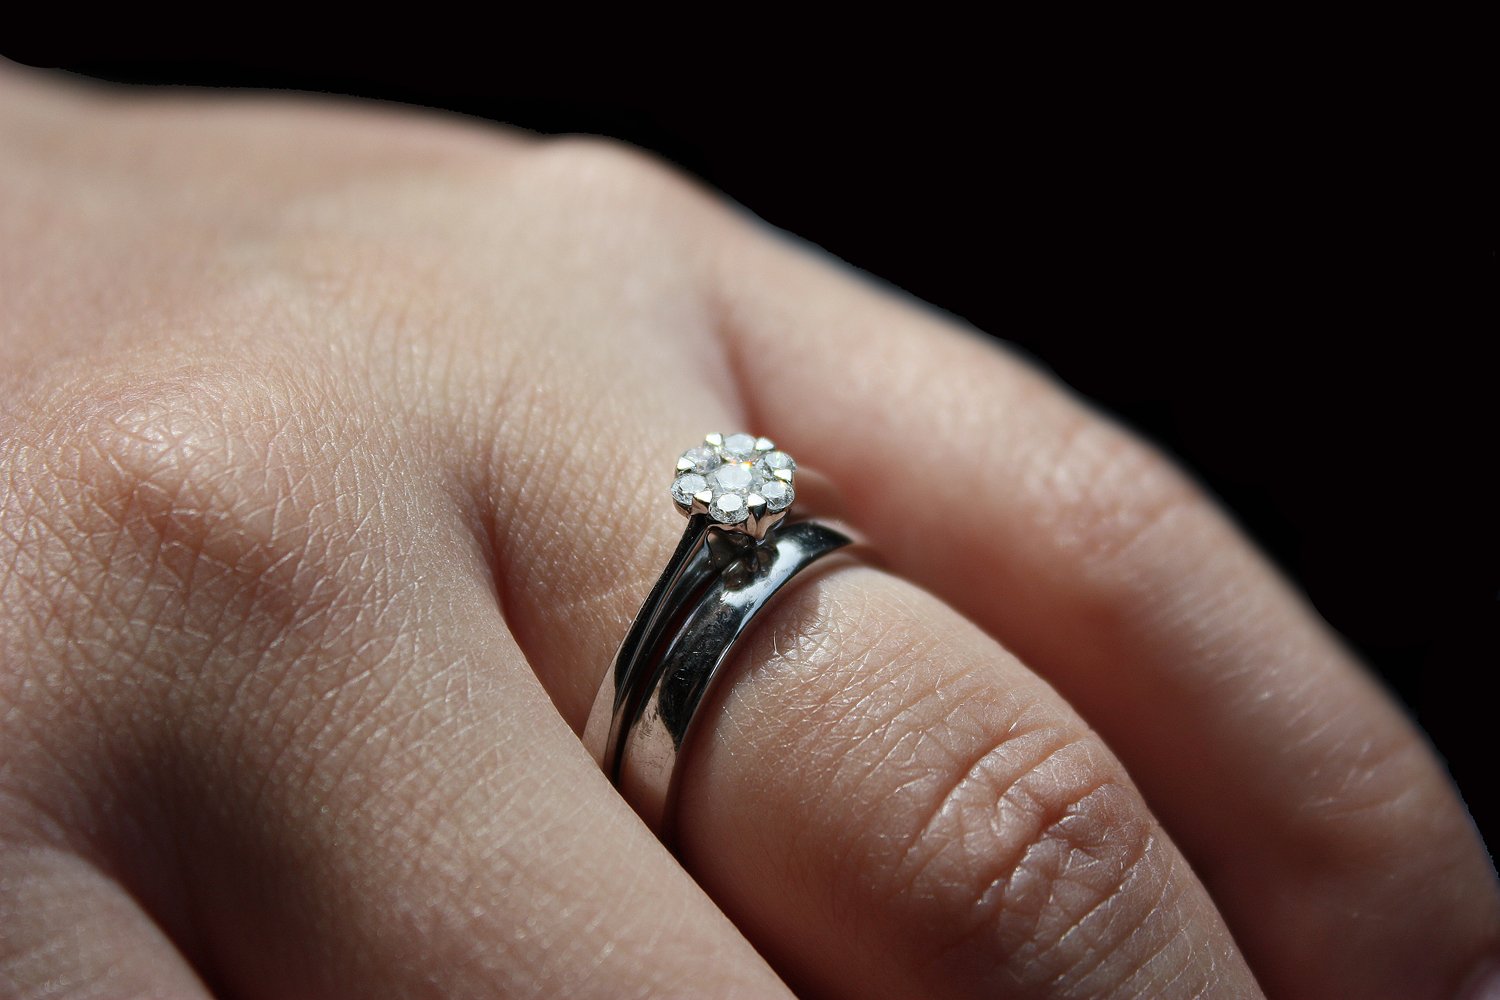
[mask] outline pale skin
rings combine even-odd
[[[600,141],[538,139],[472,123],[333,101],[203,98],[95,90],[8,68],[0,76],[0,997],[1240,997],[1448,999],[1500,955],[1500,895],[1485,850],[1426,741],[1208,497],[1153,450],[1002,349],[760,225],[649,158]],[[662,847],[605,780],[577,738],[603,670],[683,525],[665,493],[672,460],[708,430],[764,433],[837,484],[882,561],[811,578],[757,623],[706,718],[707,734],[684,765],[677,856]],[[616,520],[594,496],[632,510]]]

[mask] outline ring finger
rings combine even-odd
[[[678,816],[684,856],[719,901],[800,984],[823,992],[881,996],[971,996],[1006,989],[1026,995],[1256,995],[1254,982],[1210,900],[1108,750],[1047,686],[988,637],[918,590],[876,570],[834,572],[770,614],[743,655],[750,666],[723,709],[714,739],[687,766]],[[579,731],[606,665],[680,529],[659,471],[667,459],[711,430],[750,430],[732,374],[701,331],[716,320],[709,294],[682,286],[661,296],[676,315],[615,300],[570,306],[571,347],[587,364],[524,366],[527,397],[555,402],[517,422],[514,397],[475,437],[484,443],[468,480],[489,516],[507,622],[565,718]],[[558,178],[573,184],[580,170],[602,170],[610,183],[584,189],[613,214],[613,238],[660,232],[660,218],[674,214],[712,220],[668,180],[607,154],[588,151]],[[672,251],[653,243],[634,252],[668,262]],[[573,530],[580,510],[592,513],[595,530]],[[692,262],[679,259],[671,274],[693,274]]]

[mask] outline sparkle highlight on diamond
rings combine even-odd
[[[683,505],[691,505],[694,496],[707,488],[707,481],[704,476],[696,473],[689,473],[679,476],[674,482],[671,490],[674,500]]]
[[[687,450],[678,459],[670,491],[674,501],[684,513],[706,511],[713,524],[761,536],[768,527],[779,520],[795,498],[794,477],[796,464],[790,455],[777,449],[771,440],[746,433],[722,434],[706,434],[703,443]]]

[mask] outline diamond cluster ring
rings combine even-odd
[[[711,434],[679,457],[669,491],[676,508],[689,519],[683,537],[633,622],[599,688],[584,732],[584,742],[611,780],[659,836],[669,840],[678,761],[693,734],[693,721],[737,640],[778,592],[799,572],[831,553],[847,549],[854,541],[848,533],[815,521],[788,519],[798,492],[827,495],[826,483],[797,468],[795,461],[766,438],[742,434]]]

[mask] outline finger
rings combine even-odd
[[[97,835],[139,867],[137,878],[177,886],[172,905],[190,915],[215,983],[239,996],[788,996],[777,977],[616,796],[551,705],[503,625],[481,547],[441,463],[451,443],[406,439],[381,403],[328,390],[345,381],[306,365],[294,371],[245,364],[228,351],[154,377],[137,369],[69,382],[71,405],[61,410],[20,399],[32,418],[7,430],[0,507],[0,596],[6,609],[0,695],[7,717],[32,721],[34,730],[0,729],[0,793]],[[68,963],[38,954],[35,965],[66,972]]]
[[[0,995],[12,1000],[84,1000],[90,998],[139,997],[169,1000],[208,1000],[209,992],[173,944],[121,886],[93,864],[65,848],[40,842],[9,842],[0,847]]]
[[[849,744],[797,707],[769,737],[804,747],[806,760],[773,755],[760,784],[714,779],[682,815],[684,849],[721,904],[752,922],[758,943],[817,990],[877,996],[966,996],[1017,983],[1042,997],[1078,989],[1254,996],[1254,985],[1208,899],[1103,747],[1040,683],[983,636],[941,608],[893,609],[898,599],[857,601],[857,595],[901,586],[884,578],[839,574],[844,595],[830,670],[848,685],[821,698],[866,697],[865,718],[890,738]],[[650,462],[661,441],[694,442],[707,430],[738,427],[734,384],[702,332],[713,313],[693,281],[695,261],[660,220],[693,212],[676,185],[613,154],[575,148],[537,166],[536,184],[567,184],[569,197],[540,199],[573,206],[587,232],[609,233],[603,255],[623,247],[652,264],[638,289],[570,301],[537,330],[570,329],[569,352],[556,360],[523,329],[511,331],[504,348],[476,338],[470,369],[514,346],[522,360],[502,385],[473,386],[474,398],[509,394],[497,421],[466,429],[477,443],[473,492],[490,511],[497,580],[511,630],[566,718],[579,729],[608,662],[683,525],[669,507],[665,471],[677,448]],[[1102,857],[1086,886],[1074,885],[1074,869],[1015,861],[1040,899],[982,898],[1013,853],[1030,844],[1040,856]],[[1019,699],[1037,703],[1036,724],[1067,745],[1057,761],[1031,761],[1009,740],[1009,709]],[[541,242],[490,296],[532,279],[527,270],[598,266]],[[915,648],[883,648],[888,660],[859,680],[862,643],[892,619]],[[961,687],[972,697],[974,715],[950,724],[942,715],[953,703],[922,696]],[[902,884],[913,875],[890,850],[914,841],[911,864],[930,863],[921,891],[907,895]],[[950,793],[973,803],[956,823],[922,829]],[[798,796],[828,805],[823,827],[804,823],[806,809],[770,815]],[[860,796],[848,798],[832,773],[841,760],[848,770],[872,775]],[[1005,774],[1024,784],[1036,800],[1013,812],[1003,798]],[[1029,905],[1041,925],[1026,945],[1010,931]],[[912,740],[924,748],[898,767],[883,759]],[[727,796],[727,827],[702,814]],[[498,297],[482,304],[499,316],[514,312]],[[1087,930],[1069,935],[1070,921],[1090,921]],[[730,711],[722,729],[738,732]],[[863,853],[867,864],[840,861]]]
[[[733,665],[733,679],[699,724],[707,734],[688,747],[677,814],[683,856],[700,879],[797,985],[810,984],[822,994],[882,997],[1257,997],[1261,993],[1208,896],[1101,741],[1039,678],[936,598],[877,570],[840,571],[795,592],[789,604],[767,611]],[[779,932],[791,919],[796,936]]]
[[[731,348],[755,412],[771,420],[796,398],[799,419],[774,428],[799,453],[827,468],[851,494],[851,505],[897,568],[942,595],[1043,672],[1115,748],[1214,894],[1264,983],[1279,996],[1444,996],[1484,954],[1500,950],[1500,910],[1492,871],[1451,785],[1422,739],[1321,624],[1197,491],[1157,456],[1030,370],[945,323],[785,248],[746,238],[721,261]],[[795,364],[776,347],[797,343]]]

